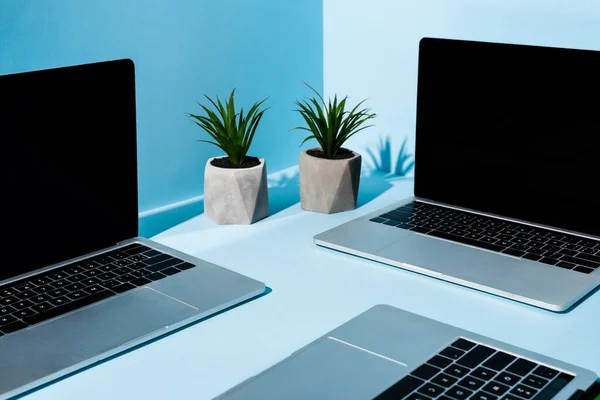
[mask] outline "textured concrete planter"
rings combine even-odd
[[[300,154],[299,161],[301,208],[306,210],[329,214],[339,212],[351,210],[356,208],[361,166],[361,156],[355,152],[353,158],[333,160],[315,157],[305,151]]]
[[[212,220],[218,224],[251,224],[268,216],[269,211],[266,170],[266,164],[264,159],[259,159],[261,164],[250,168],[224,168],[213,166],[210,162],[215,158],[210,158],[206,164],[204,184],[204,206],[205,214]]]

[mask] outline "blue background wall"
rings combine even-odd
[[[322,91],[323,69],[322,42],[322,0],[281,1],[277,0],[85,0],[0,0],[0,74],[121,58],[132,58],[136,64],[138,139],[140,225],[142,234],[148,236],[202,212],[203,172],[207,158],[221,154],[216,147],[194,141],[207,135],[186,118],[185,113],[200,111],[195,101],[203,99],[202,94],[225,97],[236,87],[236,101],[247,107],[268,96],[270,109],[263,118],[250,153],[267,159],[268,172],[273,172],[296,164],[302,134],[287,131],[300,123],[299,116],[293,112],[295,99],[307,93],[303,79]],[[96,118],[91,109],[90,124]]]
[[[401,0],[324,0],[324,90],[327,97],[336,94],[350,96],[352,101],[368,98],[366,104],[379,116],[374,120],[375,126],[351,138],[347,146],[366,155],[366,149],[373,149],[376,154],[380,152],[379,137],[386,136],[391,137],[391,152],[393,161],[404,139],[408,138],[410,152],[414,151],[416,104],[418,43],[425,36],[590,49],[600,50],[600,0]]]

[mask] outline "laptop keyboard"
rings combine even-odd
[[[11,283],[0,287],[0,336],[14,332],[121,293],[191,268],[195,265],[185,261],[140,244],[133,244],[106,253]]]
[[[600,267],[600,241],[590,239],[494,218],[419,202],[412,202],[370,220],[374,222],[409,230],[427,235],[477,247],[582,273],[588,274]]]
[[[378,396],[376,400],[400,399],[415,400],[497,400],[550,400],[575,377],[574,376],[498,350],[460,338]]]

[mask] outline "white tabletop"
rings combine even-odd
[[[376,304],[385,303],[446,323],[557,358],[592,370],[600,375],[600,294],[596,293],[569,313],[557,314],[424,276],[317,247],[312,241],[313,235],[412,194],[412,181],[408,179],[386,180],[364,181],[359,204],[373,196],[365,191],[386,191],[352,212],[325,215],[303,211],[297,203],[251,226],[217,226],[204,216],[199,216],[154,237],[161,243],[262,281],[273,290],[269,294],[138,349],[67,378],[27,396],[31,400],[52,399],[210,399],[281,360],[318,337]],[[286,205],[282,198],[274,196],[276,206]]]

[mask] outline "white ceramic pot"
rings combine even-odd
[[[302,209],[328,214],[351,210],[356,208],[361,168],[361,155],[354,152],[352,158],[340,159],[328,159],[316,157],[308,154],[308,150],[301,153],[299,159],[300,189],[301,205]]]
[[[205,166],[204,191],[204,213],[212,220],[218,224],[251,224],[268,216],[269,210],[267,184],[266,164],[264,159],[259,159],[260,165],[248,168],[224,168],[215,166],[210,163],[216,158],[210,158]]]

